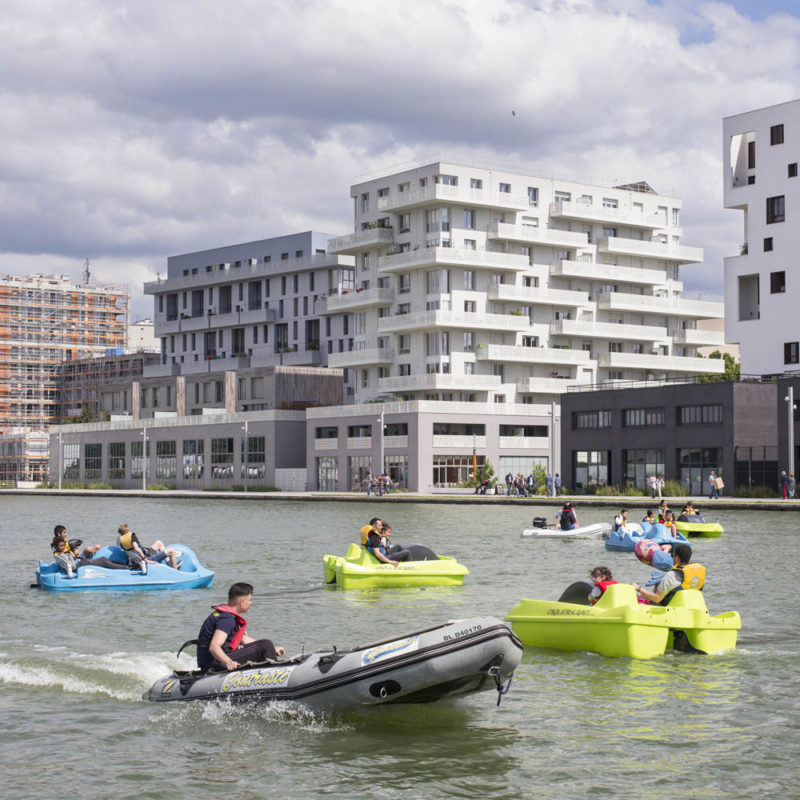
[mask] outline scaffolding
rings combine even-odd
[[[59,365],[63,362],[103,355],[110,349],[124,348],[126,344],[130,294],[126,287],[76,285],[66,276],[7,276],[0,280],[0,434],[22,429],[45,430],[59,418]]]

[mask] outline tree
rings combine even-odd
[[[741,366],[730,353],[724,353],[719,350],[716,350],[709,354],[708,358],[718,360],[722,359],[724,362],[724,372],[721,374],[707,374],[699,376],[697,380],[698,383],[707,383],[720,382],[739,381],[741,377]],[[702,354],[698,354],[698,358],[703,358]]]

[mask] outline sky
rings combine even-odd
[[[170,255],[312,229],[338,235],[352,231],[350,185],[367,173],[437,154],[523,165],[533,174],[604,185],[645,180],[658,191],[683,198],[684,244],[705,248],[705,263],[681,268],[687,296],[722,299],[722,258],[737,253],[743,226],[742,213],[722,208],[721,118],[797,98],[800,75],[800,3],[792,0],[410,0],[398,4],[372,0],[134,0],[3,0],[0,23],[0,274],[81,274],[85,257],[91,260],[92,282],[126,284],[133,295],[133,318],[152,315],[152,299],[142,296],[142,283],[164,273]]]

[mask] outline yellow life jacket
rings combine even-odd
[[[120,535],[120,545],[125,551],[129,551],[133,550],[133,539],[134,533],[131,531],[127,532],[127,533]]]
[[[366,547],[369,535],[374,531],[373,526],[369,525],[364,525],[360,530],[360,538],[361,546]]]
[[[673,569],[680,571],[683,577],[681,588],[686,589],[700,589],[704,586],[705,580],[706,569],[703,565],[695,563],[690,563],[680,566],[675,566]]]

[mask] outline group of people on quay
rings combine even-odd
[[[796,495],[796,480],[793,472],[788,474],[784,469],[779,477],[779,483],[782,499],[795,499]]]
[[[532,471],[526,476],[521,473],[513,474],[510,472],[505,475],[506,496],[525,497],[530,497],[534,495],[536,490],[536,479]],[[547,496],[558,496],[561,492],[562,483],[560,475],[556,472],[555,476],[547,474],[545,478],[545,487]],[[485,494],[485,491],[479,492],[475,492]]]
[[[92,566],[110,569],[136,569],[147,575],[147,564],[165,562],[174,569],[181,567],[176,551],[171,548],[166,548],[162,540],[156,540],[149,547],[142,545],[137,536],[126,523],[122,523],[117,530],[116,545],[122,549],[127,559],[127,563],[120,563],[109,558],[96,555],[102,545],[88,545],[81,550],[83,542],[78,538],[69,539],[65,525],[56,525],[50,544],[54,560],[69,579],[77,576],[77,568],[83,566]]]
[[[389,493],[392,488],[396,486],[387,472],[379,475],[374,475],[370,472],[365,479],[361,482],[366,491],[366,496],[369,497],[373,495],[382,496]]]

